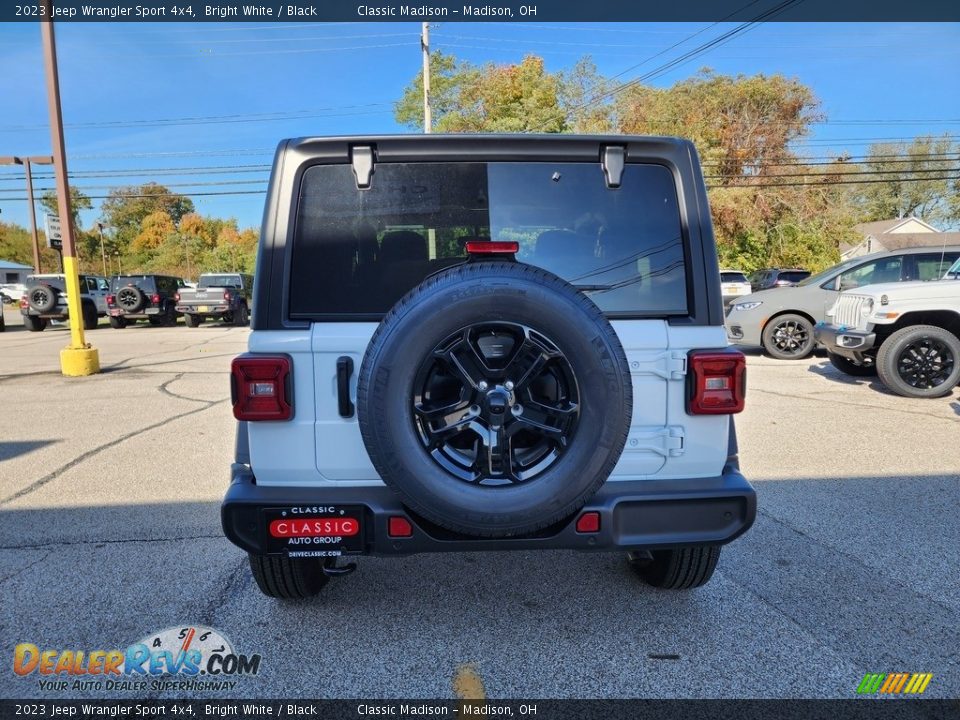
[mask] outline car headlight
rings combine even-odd
[[[733,309],[737,311],[745,311],[753,309],[762,305],[762,301],[751,301],[749,302],[739,303],[734,305]]]
[[[863,302],[861,309],[861,314],[865,316],[869,315],[872,311],[874,306],[874,301],[871,297]]]

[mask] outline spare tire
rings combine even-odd
[[[126,286],[119,289],[116,294],[115,301],[118,306],[127,313],[135,313],[140,311],[146,303],[146,296],[140,288],[135,286]]]
[[[506,537],[529,533],[563,520],[579,510],[606,480],[623,451],[632,416],[632,385],[627,359],[614,329],[593,302],[570,284],[541,268],[514,262],[486,261],[468,263],[434,274],[400,300],[379,324],[363,359],[358,380],[357,409],[360,430],[371,461],[381,477],[413,512],[444,528],[480,537]]]
[[[59,290],[51,285],[43,284],[39,284],[28,288],[26,295],[29,306],[39,313],[47,313],[51,311],[56,307]]]

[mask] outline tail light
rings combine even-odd
[[[151,303],[155,305],[159,305],[161,301],[160,295],[156,293],[154,293],[151,297]]]
[[[181,298],[181,297],[178,291],[177,293],[174,294],[174,298],[176,302],[180,302]]]
[[[29,307],[29,303],[28,298],[26,294],[25,294],[21,297],[19,305],[21,309],[26,309]]]
[[[106,301],[108,305],[114,305],[115,303],[115,295],[111,294],[110,294],[106,296]]]
[[[292,362],[288,356],[269,356],[245,354],[234,359],[231,369],[231,394],[235,419],[250,421],[269,421],[288,420],[293,417],[292,372]]]
[[[225,302],[229,302],[231,299],[231,293],[228,291],[224,291],[223,296],[223,298]]]
[[[741,412],[744,408],[746,385],[746,370],[745,355],[736,351],[714,351],[696,352],[689,354],[688,393],[687,412],[692,415],[705,414],[733,414]]]

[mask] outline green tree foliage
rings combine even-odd
[[[140,186],[124,187],[113,190],[101,206],[101,222],[110,229],[113,242],[120,253],[125,254],[142,230],[142,225],[147,216],[159,212],[165,213],[176,226],[184,215],[193,212],[194,208],[193,202],[186,196],[170,192],[168,188],[152,181]]]
[[[33,247],[31,234],[28,229],[14,223],[0,222],[0,259],[6,260],[33,267]],[[45,236],[41,229],[39,236],[41,263],[43,271],[56,271],[59,267],[59,260],[56,252],[46,247]]]
[[[949,135],[941,137],[918,137],[909,143],[873,145],[860,169],[879,173],[870,177],[883,182],[863,183],[853,196],[865,220],[881,220],[914,215],[934,225],[950,225],[960,220],[960,206],[958,181],[949,179],[957,174],[958,148],[953,144]],[[918,181],[903,182],[906,177],[922,179]]]

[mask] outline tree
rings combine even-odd
[[[562,91],[562,76],[547,71],[542,58],[530,54],[517,64],[498,65],[491,63],[479,68],[439,52],[431,55],[431,102],[436,130],[442,132],[562,132],[568,129],[560,102]],[[407,88],[395,106],[395,116],[398,122],[422,129],[422,70]]]
[[[693,77],[664,89],[634,85],[618,95],[616,103],[616,123],[621,132],[634,134],[673,135],[689,138],[694,142],[709,175],[722,179],[766,175],[779,162],[795,159],[789,145],[809,133],[811,123],[820,119],[819,102],[811,89],[798,81],[779,75],[730,76],[717,74],[707,68]]]
[[[609,94],[613,84],[601,75],[590,57],[586,56],[577,61],[569,72],[560,72],[560,104],[566,119],[565,123],[571,132],[582,134],[598,133],[603,134],[613,132],[614,126],[612,101]]]
[[[165,186],[151,182],[140,186],[124,187],[113,190],[101,206],[101,214],[102,222],[111,229],[112,237],[120,253],[125,254],[141,231],[141,226],[145,218],[153,213],[162,212],[166,214],[175,227],[183,216],[194,211],[194,204],[188,197],[170,192]]]
[[[176,229],[173,220],[168,213],[160,210],[147,215],[143,220],[140,231],[131,244],[130,249],[138,254],[158,249]]]
[[[0,258],[24,265],[33,266],[33,246],[31,232],[27,229],[14,223],[0,222]],[[44,271],[55,271],[59,266],[58,255],[54,250],[47,248],[44,233],[40,230],[39,235],[41,262]]]
[[[70,186],[71,208],[73,221],[73,225],[78,234],[82,231],[79,215],[81,210],[92,209],[92,204],[90,198],[75,186]],[[49,190],[42,195],[40,203],[46,212],[52,215],[59,216],[58,198],[55,191]]]
[[[860,209],[863,221],[891,219],[913,215],[933,224],[949,224],[960,220],[960,201],[957,197],[958,181],[949,179],[954,175],[960,145],[954,145],[949,135],[938,138],[928,136],[915,138],[911,143],[871,145],[866,161],[860,166],[860,170],[879,174],[869,176],[869,179],[882,181],[860,185],[855,193],[855,199]]]

